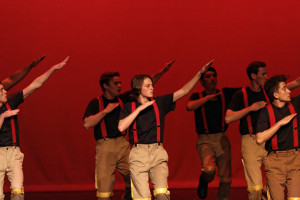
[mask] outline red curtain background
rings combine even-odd
[[[70,59],[64,69],[56,72],[41,89],[26,99],[19,112],[21,149],[25,155],[24,166],[26,191],[73,190],[89,190],[94,188],[94,142],[92,130],[86,131],[82,125],[82,117],[88,102],[101,93],[98,81],[101,73],[107,71],[119,71],[121,75],[123,92],[129,89],[131,77],[137,73],[146,73],[153,74],[161,69],[165,62],[175,58],[176,62],[154,87],[156,95],[173,92],[178,89],[195,74],[200,67],[211,59],[215,59],[214,67],[218,70],[218,87],[241,87],[249,83],[246,73],[246,67],[252,61],[257,60],[266,61],[269,76],[280,73],[289,74],[291,80],[299,76],[300,22],[300,1],[294,0],[281,1],[263,0],[214,0],[210,1],[198,0],[142,0],[42,0],[0,1],[0,67],[0,79],[3,79],[40,56],[47,54],[45,60],[30,72],[28,76],[8,93],[23,89],[36,77],[69,55]],[[183,188],[196,187],[200,173],[200,162],[195,147],[196,137],[193,113],[184,109],[189,96],[177,101],[177,109],[166,117],[165,140],[164,144],[169,154],[169,187],[174,188]],[[238,130],[238,123],[232,123],[227,131],[232,147],[233,186],[245,186],[240,150],[240,136]],[[115,189],[123,188],[123,182],[118,174]],[[203,90],[199,83],[193,91]],[[217,186],[217,179],[210,186]],[[10,187],[7,180],[4,188]],[[298,88],[293,94],[299,94]]]

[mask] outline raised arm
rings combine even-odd
[[[288,83],[287,84],[287,88],[290,90],[292,90],[296,88],[300,87],[300,77],[296,78],[295,80]]]
[[[109,103],[105,108],[97,113],[97,114],[89,116],[84,118],[83,126],[87,129],[91,128],[97,125],[108,113],[112,112],[115,108],[119,106],[119,103]]]
[[[47,71],[43,74],[37,78],[28,86],[23,90],[23,95],[24,99],[28,97],[31,94],[42,86],[48,79],[52,74],[55,71],[63,68],[63,67],[66,63],[68,61],[69,57],[65,58],[61,63],[59,63],[53,66]]]
[[[273,126],[266,130],[262,132],[257,133],[256,136],[256,142],[260,145],[262,144],[272,137],[279,129],[281,127],[289,123],[297,114],[298,113],[296,113],[287,116],[279,121]]]
[[[188,111],[192,111],[197,109],[202,106],[207,102],[215,98],[222,93],[220,91],[219,93],[208,95],[197,100],[188,101],[186,108]]]
[[[126,130],[132,123],[141,111],[145,109],[149,106],[153,104],[156,101],[154,100],[152,101],[148,101],[148,102],[143,104],[137,108],[129,115],[123,119],[119,121],[118,128],[120,132],[122,132]]]
[[[175,59],[170,62],[166,63],[166,64],[159,72],[152,76],[153,84],[153,85],[160,79],[163,74],[167,72],[175,61]]]
[[[2,84],[5,90],[7,91],[17,84],[19,82],[29,73],[31,69],[40,63],[45,57],[46,56],[43,56],[34,61],[30,64],[24,68],[19,70],[10,76],[1,81]]]
[[[174,91],[173,98],[173,102],[175,102],[189,93],[196,84],[200,78],[202,73],[203,74],[206,71],[208,67],[212,65],[213,61],[213,60],[211,61],[202,67],[202,69],[198,72],[197,72],[195,76],[180,89],[175,92]]]
[[[225,122],[228,124],[232,122],[236,121],[242,118],[251,112],[259,110],[267,105],[265,101],[254,102],[251,106],[249,106],[243,109],[238,111],[234,111],[230,109],[227,109],[225,117]]]
[[[13,110],[8,110],[1,114],[0,115],[0,130],[2,126],[3,125],[4,119],[18,114],[19,110],[20,109],[17,109]]]

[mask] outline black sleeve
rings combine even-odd
[[[131,91],[129,90],[130,91],[126,91],[126,92],[121,94],[119,97],[122,101],[124,104],[131,101],[131,96],[130,98]]]
[[[262,109],[261,109],[259,114],[258,121],[257,125],[256,130],[257,133],[262,132],[270,128],[270,123],[268,111],[266,107]]]
[[[125,118],[132,113],[131,104],[131,102],[128,102],[128,104],[127,102],[121,110],[119,120],[121,120]]]
[[[171,111],[175,110],[176,103],[174,102],[173,101],[173,92],[172,94],[162,95],[164,96],[159,96],[155,98],[156,102],[157,103],[160,110],[164,112],[164,114],[166,114]]]
[[[8,100],[7,101],[9,105],[12,110],[16,109],[20,104],[24,102],[23,91],[19,91],[19,92],[14,93],[8,96]]]
[[[189,99],[189,101],[192,101],[200,99],[199,98],[199,93],[193,93]]]
[[[92,100],[91,100],[88,105],[85,111],[83,119],[92,115],[94,115],[98,113],[99,111],[99,102],[97,98],[96,98]]]
[[[244,107],[244,105],[243,94],[241,90],[239,90],[235,92],[232,98],[228,107],[228,109],[235,111],[238,111],[243,109]]]

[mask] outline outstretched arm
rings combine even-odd
[[[42,86],[48,79],[52,74],[55,71],[63,68],[63,67],[66,63],[68,61],[69,57],[68,57],[63,61],[53,66],[47,71],[43,74],[37,78],[28,86],[23,90],[23,95],[24,99],[28,97],[31,94]]]
[[[243,109],[238,111],[234,111],[230,109],[229,108],[226,112],[225,118],[225,122],[228,124],[232,122],[236,121],[242,118],[251,112],[259,110],[262,108],[264,108],[266,106],[266,102],[264,101],[254,102],[251,106],[249,106]]]
[[[159,71],[159,72],[152,76],[153,84],[153,85],[160,79],[163,74],[167,72],[175,61],[175,59],[170,62],[166,63],[166,64],[163,68],[163,69]]]
[[[29,65],[24,68],[19,70],[12,75],[8,77],[1,81],[2,84],[5,90],[7,91],[17,84],[19,82],[29,73],[31,69],[40,63],[45,57],[46,56],[43,56],[34,61]]]
[[[297,114],[298,113],[296,113],[287,116],[279,121],[273,126],[266,130],[262,132],[257,133],[256,136],[256,142],[260,145],[262,144],[272,137],[279,129],[281,127],[289,123]]]
[[[3,125],[4,119],[18,114],[19,110],[20,109],[17,109],[13,110],[8,110],[1,114],[0,115],[0,130],[2,126]]]
[[[83,126],[87,129],[91,128],[97,125],[106,115],[112,111],[117,107],[119,106],[119,103],[109,103],[105,108],[96,114],[88,117],[84,118],[84,121]]]
[[[195,76],[180,89],[178,91],[174,92],[173,97],[173,102],[175,102],[189,93],[196,84],[200,78],[202,73],[203,74],[206,71],[208,67],[212,65],[213,61],[213,60],[211,61],[202,67],[202,69],[198,72],[197,72]]]
[[[300,87],[300,77],[296,78],[295,80],[288,83],[287,84],[287,88],[290,90],[292,90],[296,88]]]
[[[141,111],[145,109],[149,106],[153,104],[156,101],[154,100],[143,104],[137,108],[129,115],[123,119],[119,121],[118,128],[120,132],[122,132],[126,130],[132,123]]]
[[[188,101],[186,109],[189,111],[193,111],[204,105],[205,103],[215,98],[222,93],[220,91],[219,93],[208,95],[197,100],[192,100]]]

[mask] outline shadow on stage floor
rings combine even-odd
[[[67,191],[69,192],[29,192],[25,193],[25,200],[80,200],[96,200],[95,193],[94,191],[71,191],[73,192]],[[171,199],[174,200],[200,200],[197,196],[196,189],[170,189],[171,195]],[[231,189],[231,193],[230,198],[232,200],[242,200],[247,199],[247,191],[245,187],[241,188],[235,187]],[[209,188],[207,198],[207,200],[216,200],[217,198],[217,188]],[[114,192],[114,196],[112,200],[121,200],[122,195],[124,191],[117,190],[115,191]],[[5,200],[9,200],[10,199],[10,195],[6,193]]]

